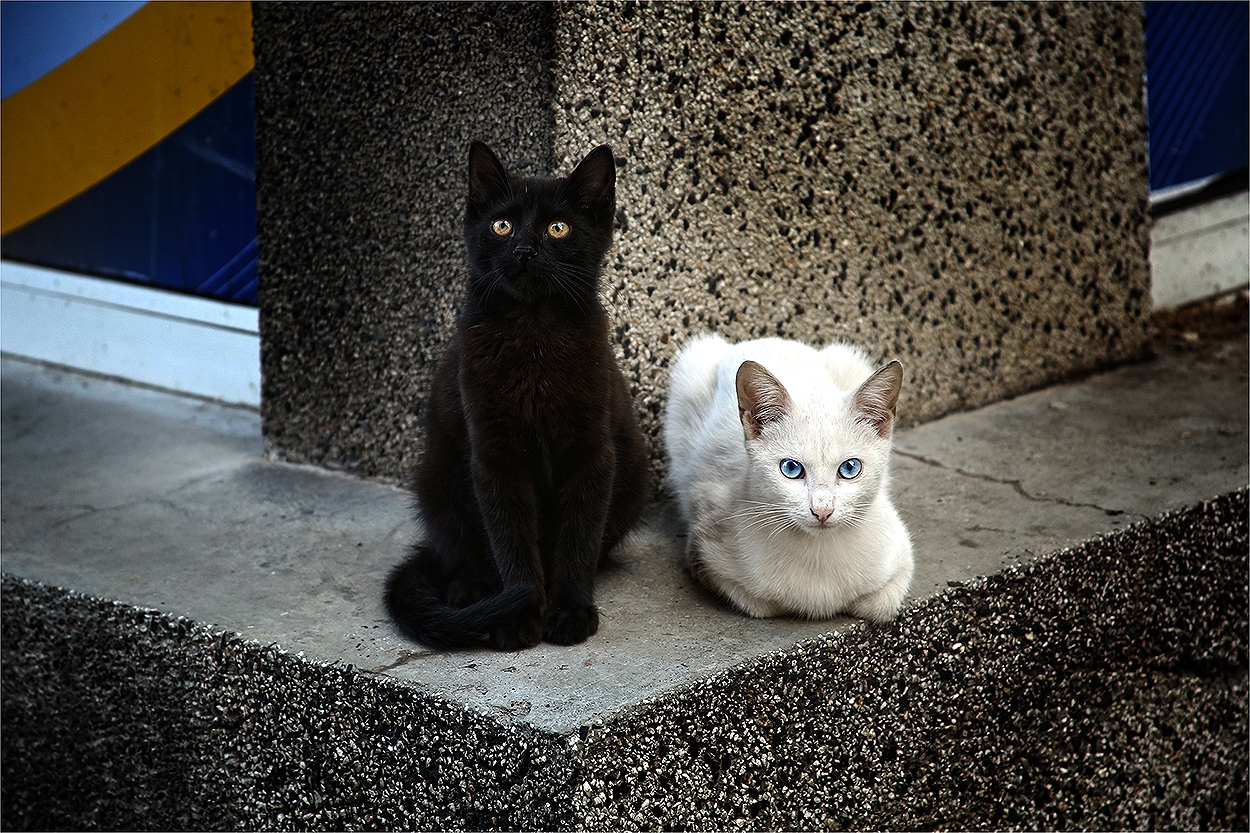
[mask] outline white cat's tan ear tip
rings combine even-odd
[[[754,377],[767,372],[763,366],[752,360],[745,360],[740,365],[736,373],[736,382],[737,388],[740,394],[742,393],[744,384],[747,383]]]
[[[892,429],[903,378],[903,366],[898,360],[892,360],[880,368],[862,384],[853,397],[852,407],[858,417],[872,426],[880,436],[886,437]]]
[[[791,407],[790,399],[785,389],[772,373],[757,362],[746,360],[738,368],[735,381],[741,420],[748,440],[758,438],[764,427],[788,414]]]
[[[880,377],[881,381],[886,389],[888,398],[892,399],[891,406],[892,410],[896,405],[904,376],[903,366],[899,360],[892,360],[877,370],[872,378]]]

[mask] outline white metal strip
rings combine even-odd
[[[4,261],[0,263],[0,350],[7,354],[118,377],[179,392],[257,408],[260,402],[258,311],[254,308]]]

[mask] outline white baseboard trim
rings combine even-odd
[[[1152,294],[1155,309],[1172,308],[1247,285],[1250,280],[1250,193],[1241,192],[1187,208],[1159,218],[1153,223],[1151,252]]]
[[[0,261],[0,353],[134,381],[163,389],[254,408],[260,405],[260,377],[258,309],[7,261]]]

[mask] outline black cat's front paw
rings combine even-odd
[[[490,636],[491,645],[495,650],[508,651],[527,649],[539,643],[543,638],[544,632],[543,621],[537,612],[523,614],[492,629]]]
[[[547,611],[543,636],[546,641],[561,645],[571,645],[583,642],[598,629],[598,612],[594,605],[587,606],[555,606]]]

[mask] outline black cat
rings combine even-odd
[[[573,645],[596,633],[599,616],[592,597],[595,573],[601,559],[636,521],[648,497],[648,459],[625,381],[613,357],[607,316],[598,299],[598,281],[611,240],[615,206],[615,164],[609,147],[593,149],[567,178],[512,178],[486,144],[470,146],[465,234],[469,268],[468,286],[451,341],[437,368],[428,405],[428,439],[413,480],[417,509],[426,537],[390,575],[385,596],[386,608],[405,634],[430,648],[444,650],[481,646],[513,651],[541,641]]]

